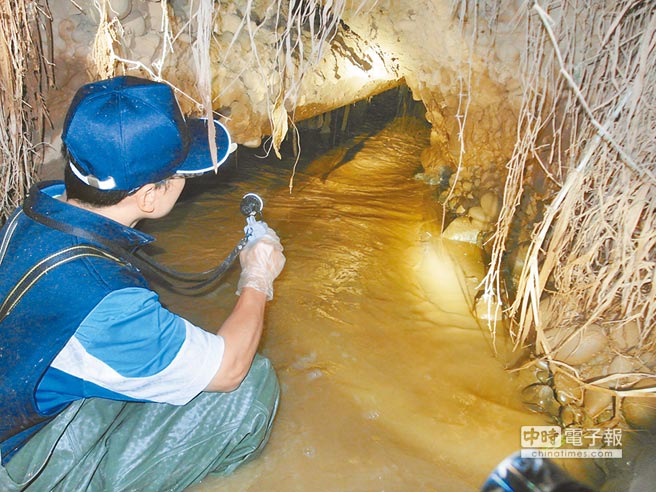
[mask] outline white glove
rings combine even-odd
[[[277,235],[272,229],[266,226],[266,233],[248,242],[242,250],[239,257],[242,269],[237,288],[236,294],[240,295],[244,288],[249,287],[267,294],[267,300],[273,299],[273,282],[283,269],[286,259],[282,252],[283,248]]]

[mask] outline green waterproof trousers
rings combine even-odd
[[[269,360],[257,355],[249,373],[238,389],[229,393],[203,393],[184,406],[152,403],[124,402],[94,398],[74,402],[29,440],[0,471],[0,492],[24,491],[38,492],[51,491],[119,491],[152,492],[179,491],[198,482],[208,474],[228,475],[237,467],[257,456],[267,442],[279,399],[279,385]]]

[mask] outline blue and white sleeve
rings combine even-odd
[[[219,368],[223,357],[224,345],[222,337],[209,333],[164,308],[159,301],[157,294],[147,289],[132,287],[111,292],[87,316],[74,335],[52,363],[52,367],[107,390],[133,399],[182,405],[188,402],[205,389]]]

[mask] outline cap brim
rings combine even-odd
[[[213,163],[209,145],[207,119],[189,119],[186,121],[189,135],[189,148],[187,156],[175,171],[175,175],[182,175],[188,177],[198,176],[214,170],[215,166]],[[215,132],[215,139],[217,150],[217,167],[224,163],[233,149],[233,146],[228,132],[224,125],[215,120],[214,122]]]

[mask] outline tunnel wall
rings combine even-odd
[[[279,142],[292,123],[374,95],[401,83],[407,84],[414,96],[427,107],[426,117],[432,126],[431,146],[421,159],[428,173],[441,173],[444,165],[453,168],[463,162],[472,166],[501,165],[512,151],[513,111],[519,97],[519,85],[508,68],[518,61],[517,43],[501,42],[498,33],[494,50],[488,47],[485,58],[472,56],[466,32],[456,22],[447,0],[346,2],[335,30],[319,43],[310,39],[324,14],[320,9],[315,13],[313,30],[308,20],[293,40],[298,46],[284,55],[303,59],[302,78],[283,65],[278,40],[282,24],[276,22],[275,1],[252,2],[250,12],[239,8],[239,2],[220,2],[212,22],[212,41],[208,47],[212,63],[212,106],[221,115],[238,144],[256,147],[272,134]],[[177,2],[165,6],[159,1],[110,0],[102,13],[91,0],[75,2],[57,2],[50,6],[52,10],[57,87],[47,100],[54,124],[52,149],[58,149],[58,124],[75,89],[88,80],[122,72],[165,79],[180,89],[179,98],[185,112],[202,112],[202,97],[197,86],[197,68],[193,51],[197,41],[198,22],[187,1]],[[56,151],[47,155],[46,162],[59,159]],[[476,42],[483,46],[482,36]]]

